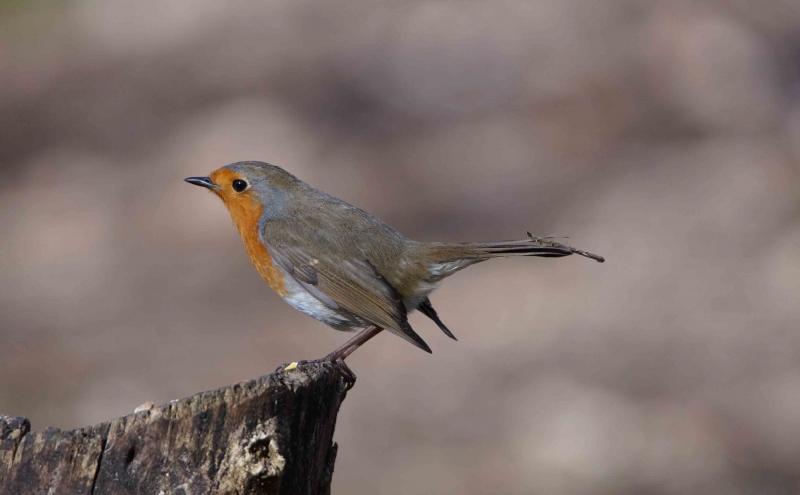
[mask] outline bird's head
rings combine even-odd
[[[195,185],[207,188],[222,199],[237,225],[241,228],[245,222],[249,223],[260,218],[264,207],[272,214],[276,214],[283,209],[287,194],[292,190],[304,184],[298,179],[279,167],[263,162],[249,161],[235,163],[219,168],[206,177],[189,177],[184,180]]]

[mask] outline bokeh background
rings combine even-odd
[[[293,310],[270,291],[250,265],[227,213],[215,197],[181,180],[246,158],[268,161],[372,213],[416,240],[466,241],[523,238],[525,232],[570,236],[573,245],[607,256],[604,266],[582,258],[496,260],[455,275],[431,299],[460,342],[451,342],[420,314],[410,320],[435,351],[430,356],[386,333],[349,359],[360,380],[343,405],[335,435],[340,445],[333,488],[337,494],[451,493],[456,494],[779,494],[800,492],[800,4],[795,0],[563,0],[470,2],[368,1],[17,0],[0,4],[0,412],[30,417],[35,429],[80,427],[124,415],[145,401],[164,402],[260,375],[287,361],[322,356],[348,338]]]

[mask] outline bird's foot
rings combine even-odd
[[[310,364],[331,363],[344,378],[345,387],[344,391],[349,391],[354,385],[356,381],[356,376],[342,358],[334,355],[329,355],[323,358],[314,360],[302,360],[298,362],[287,363],[283,364],[276,369],[276,372],[289,371],[304,365]]]

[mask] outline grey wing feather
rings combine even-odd
[[[433,320],[443,333],[452,339],[457,341],[458,340],[450,330],[444,324],[438,316],[429,299],[427,297],[418,305],[418,310],[423,314],[432,320]]]
[[[316,270],[312,267],[319,261],[311,257],[304,255],[301,257],[295,256],[295,260],[300,259],[300,263],[293,262],[291,257],[286,255],[288,248],[282,245],[280,249],[272,250],[271,255],[274,260],[291,275],[298,280],[315,286],[318,282]]]
[[[335,310],[341,307],[316,286],[319,282],[316,270],[312,267],[316,260],[300,265],[295,265],[288,256],[279,250],[272,249],[271,254],[272,258],[291,276],[305,289],[316,298],[328,307]]]
[[[356,315],[401,337],[427,352],[431,352],[429,347],[408,324],[407,311],[398,292],[378,271],[372,263],[367,260],[350,259],[336,262],[325,257],[315,257],[304,249],[284,244],[280,244],[270,248],[273,259],[300,283],[313,295],[330,307],[332,303]]]

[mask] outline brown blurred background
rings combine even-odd
[[[181,180],[246,158],[268,161],[370,212],[416,240],[464,241],[521,238],[526,233],[569,235],[573,244],[608,257],[604,266],[582,258],[496,260],[453,276],[431,299],[460,342],[451,342],[421,315],[411,322],[434,350],[432,357],[386,333],[349,360],[360,379],[340,410],[335,494],[451,493],[456,494],[779,494],[800,492],[800,6],[797,0],[642,1],[638,0],[550,0],[513,2],[114,0],[72,2],[5,0],[0,12],[0,413],[29,416],[35,429],[78,427],[125,415],[145,401],[164,402],[270,372],[282,362],[322,356],[348,338],[286,306],[257,276],[220,201]]]

